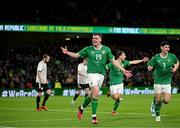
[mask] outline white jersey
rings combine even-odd
[[[82,63],[81,62],[78,66],[77,77],[77,83],[80,84],[88,84],[87,71],[87,65],[85,65]]]
[[[47,82],[47,65],[44,61],[40,61],[37,67],[37,71],[36,80],[37,83],[41,82],[41,85],[42,84],[46,84]],[[39,75],[38,77],[38,73],[39,71]],[[39,79],[40,76],[41,81]]]

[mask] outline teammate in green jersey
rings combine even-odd
[[[110,63],[106,65],[106,68],[110,70],[109,79],[110,77],[110,94],[113,100],[115,100],[114,106],[112,112],[112,116],[117,115],[116,111],[120,103],[120,98],[123,93],[124,89],[123,81],[124,75],[121,70],[120,70],[116,67],[110,62]],[[117,59],[117,60],[122,66],[122,67],[126,68],[126,67],[131,65],[134,64],[138,64],[144,62],[146,62],[150,59],[146,57],[144,57],[144,58],[140,60],[136,60],[130,61],[126,60],[126,55],[124,51],[118,51],[116,55]]]
[[[83,104],[79,106],[78,110],[78,119],[81,121],[84,108],[87,107],[90,102],[91,102],[92,108],[92,122],[93,124],[97,124],[98,122],[96,117],[96,113],[98,102],[99,91],[102,85],[104,78],[105,73],[106,75],[106,64],[109,60],[110,61],[122,71],[126,76],[128,78],[132,76],[131,72],[126,70],[115,60],[110,48],[101,44],[102,38],[102,34],[93,34],[92,39],[92,46],[88,46],[84,48],[77,53],[68,51],[67,48],[65,48],[61,47],[62,52],[65,54],[74,58],[84,57],[87,58],[88,61],[87,66],[88,79],[90,88],[90,93],[85,99]]]
[[[152,116],[156,116],[156,121],[161,121],[160,116],[160,111],[162,104],[162,103],[167,104],[170,102],[171,96],[171,85],[173,74],[174,73],[175,73],[179,66],[179,62],[175,54],[169,53],[170,47],[169,42],[165,41],[163,41],[160,43],[161,53],[157,54],[154,56],[152,58],[148,63],[148,70],[151,71],[153,70],[154,80],[154,87],[155,95],[154,100],[151,105],[151,108]]]

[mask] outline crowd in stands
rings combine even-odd
[[[134,27],[154,27],[163,28],[165,27],[180,28],[180,9],[176,1],[153,0],[149,1],[143,0],[128,0],[124,1],[118,0],[108,0],[103,2],[95,0],[86,1],[80,0],[72,1],[74,0],[39,0],[17,1],[5,0],[0,9],[0,24],[39,24],[62,25],[76,25],[111,26]],[[36,70],[38,62],[41,60],[44,53],[48,53],[51,57],[51,61],[48,65],[49,86],[54,87],[55,83],[59,81],[62,87],[76,87],[76,82],[77,66],[80,60],[73,59],[62,54],[60,50],[60,44],[55,44],[47,42],[40,43],[36,40],[29,43],[29,38],[22,43],[11,40],[11,43],[4,42],[0,40],[0,88],[34,88],[35,84]],[[150,57],[158,52],[159,52],[159,47],[154,47],[150,48],[143,44],[142,46],[136,45],[130,46],[127,44],[122,46],[117,43],[112,44],[107,44],[112,50],[115,56],[115,52],[120,49],[126,52],[128,60],[140,59],[146,56]],[[152,86],[153,81],[152,74],[146,70],[146,64],[140,64],[135,66],[131,66],[130,68],[133,72],[133,78],[124,81],[127,86]],[[72,42],[67,44],[70,51],[77,51],[86,46],[88,44],[77,44]],[[180,77],[179,70],[174,77],[173,84],[180,86]],[[176,42],[173,53],[177,53],[177,56],[180,57],[180,51],[176,48],[178,44]],[[108,78],[107,76],[103,86],[108,86]],[[2,35],[1,38],[5,38]]]
[[[180,19],[179,15],[180,11],[178,1],[168,0],[170,1],[158,0],[153,0],[149,1],[145,0],[107,0],[103,2],[95,0],[86,1],[80,0],[73,1],[71,0],[40,0],[18,1],[7,1],[7,9],[6,13],[1,15],[0,22],[4,23],[33,24],[46,24],[69,25],[90,25],[111,26],[134,27],[180,27]],[[3,9],[1,12],[4,13]]]
[[[21,44],[16,43],[8,45],[10,46],[3,49],[6,49],[3,54],[1,51],[0,68],[0,88],[6,89],[15,88],[35,88],[35,84],[36,72],[38,62],[42,59],[42,55],[47,52],[51,56],[51,60],[48,64],[48,72],[49,86],[53,88],[57,82],[61,82],[57,84],[59,88],[69,88],[73,88],[77,86],[76,81],[77,77],[77,65],[82,61],[79,59],[73,59],[61,53],[60,46],[65,44],[57,44],[43,43],[39,44],[33,43],[34,44],[28,43]],[[150,58],[154,55],[159,52],[159,47],[153,47],[155,46],[150,47],[145,44],[141,46],[137,45],[132,46],[129,44],[124,44],[112,43],[107,45],[111,48],[114,56],[117,50],[121,50],[125,51],[127,56],[127,60],[141,59],[145,56],[150,57]],[[153,87],[153,78],[151,72],[148,72],[146,64],[141,63],[141,64],[129,67],[133,74],[133,78],[124,80],[126,86],[142,86]],[[89,44],[83,43],[79,44],[71,42],[66,43],[69,50],[77,52],[84,47]],[[180,86],[180,75],[179,69],[174,77],[173,85]],[[178,55],[178,59],[180,56],[180,50],[176,48],[178,44],[172,45],[172,52]],[[103,86],[109,86],[109,81],[107,75],[106,77]]]

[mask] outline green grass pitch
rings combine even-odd
[[[83,119],[78,121],[77,116],[77,107],[83,102],[84,98],[83,96],[80,96],[74,106],[75,107],[71,107],[70,103],[73,97],[68,97],[58,96],[50,97],[47,103],[48,111],[44,111],[38,112],[35,109],[35,97],[5,98],[0,97],[0,128],[19,127],[61,127],[65,128],[68,127],[79,128],[84,127],[82,128],[93,127],[106,127],[113,128],[111,127],[130,128],[136,127],[149,128],[165,128],[169,127],[170,128],[175,127],[180,128],[180,94],[173,94],[172,99],[170,103],[166,105],[163,104],[161,111],[161,122],[156,122],[154,117],[151,116],[150,111],[150,105],[153,99],[153,95],[124,95],[119,107],[117,111],[119,115],[115,116],[111,116],[111,112],[114,101],[110,98],[105,97],[107,96],[100,96],[98,102],[97,117],[99,124],[95,125],[91,123],[91,106],[87,107],[84,112]]]

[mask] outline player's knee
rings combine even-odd
[[[42,96],[42,92],[38,92],[38,95],[36,96],[40,96],[38,97]]]
[[[93,90],[93,94],[96,96],[100,95],[99,94],[99,90],[98,86],[95,86]]]
[[[95,93],[97,92],[93,93],[92,98],[97,99],[99,95],[99,93]]]
[[[164,105],[165,104],[167,104],[171,101],[169,100],[163,100]]]
[[[119,96],[120,95],[114,94],[112,95],[112,99],[116,100],[120,99]]]
[[[51,94],[51,90],[49,89],[45,92],[50,95]]]
[[[87,94],[88,96],[89,92],[88,90],[87,90],[85,90],[85,94]]]
[[[80,95],[82,93],[80,91],[76,91],[75,94]]]
[[[116,101],[120,101],[120,97],[117,96],[117,98],[116,96],[114,100]]]
[[[172,97],[166,96],[168,97],[163,97],[163,102],[164,104],[168,104],[170,102],[171,98]]]
[[[161,102],[161,98],[156,98],[155,100],[156,104],[160,104]]]

